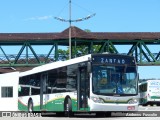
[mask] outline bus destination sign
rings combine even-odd
[[[116,55],[99,55],[95,56],[96,55],[92,56],[92,62],[94,63],[109,64],[135,64],[135,62],[133,58],[133,57],[124,56],[120,55],[122,56]]]

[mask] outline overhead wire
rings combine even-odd
[[[85,11],[86,11],[91,14],[93,14],[95,13],[79,5],[72,1],[72,5],[73,4],[82,9]]]

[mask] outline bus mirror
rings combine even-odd
[[[88,62],[87,65],[87,72],[90,73],[91,71],[91,62]]]

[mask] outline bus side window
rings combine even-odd
[[[13,86],[6,86],[8,87],[4,86],[2,87],[1,88],[1,97],[4,98],[8,98],[9,96],[9,98],[13,97]]]
[[[30,91],[29,85],[29,81],[28,76],[24,76],[26,77],[21,77],[19,80],[19,85],[21,85],[21,91],[18,92],[18,96],[28,96]]]
[[[77,71],[78,67],[78,64],[72,64],[74,65],[67,66],[67,83],[66,87],[67,91],[75,91],[77,88],[77,79],[78,69]]]
[[[57,82],[56,80],[57,78],[57,71],[56,70],[52,70],[48,72],[48,89],[50,89],[48,93],[56,93],[57,89],[56,91]]]

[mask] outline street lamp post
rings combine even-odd
[[[71,52],[72,54],[71,45],[71,0],[69,0],[69,7],[70,5],[69,10],[69,58],[70,60],[72,55]]]
[[[72,42],[71,39],[71,23],[74,22],[78,22],[86,20],[96,15],[95,13],[87,16],[88,17],[82,18],[81,18],[74,20],[71,19],[71,0],[69,0],[69,19],[68,20],[58,17],[54,17],[54,18],[63,22],[69,22],[69,59],[71,59],[72,54],[71,56],[71,51],[72,53],[71,48],[72,44],[70,43]]]

